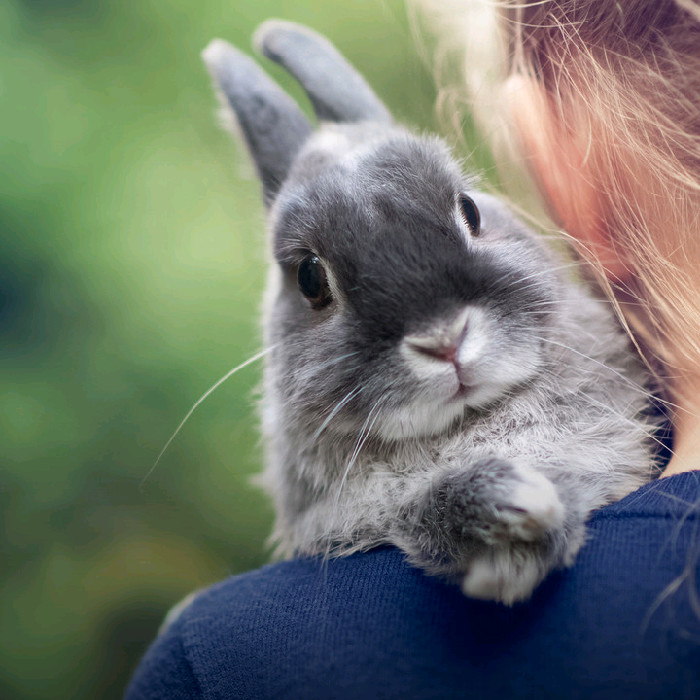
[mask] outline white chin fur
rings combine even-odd
[[[521,377],[516,377],[502,382],[488,381],[484,381],[476,385],[464,398],[464,405],[476,409],[484,408],[498,401],[514,386],[522,381],[526,381],[532,374],[528,372],[527,374],[523,373]]]
[[[464,413],[464,402],[454,402],[442,405],[436,404],[412,404],[396,409],[387,410],[385,414],[379,415],[373,431],[386,440],[392,440],[430,436],[444,431]]]

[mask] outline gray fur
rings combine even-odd
[[[254,44],[261,53],[282,66],[303,86],[311,101],[317,116],[320,120],[343,122],[371,121],[388,123],[392,122],[390,114],[360,74],[343,58],[326,38],[295,23],[276,20],[269,20],[260,26],[254,35]]]
[[[255,163],[262,183],[265,203],[271,202],[287,174],[296,153],[311,133],[311,126],[297,104],[249,58],[222,40],[213,40],[202,55],[215,82],[219,86],[224,106],[232,110]]]
[[[264,481],[276,504],[275,540],[280,555],[344,555],[385,543],[396,544],[424,571],[459,579],[467,595],[510,603],[526,598],[550,570],[571,564],[585,539],[585,521],[592,510],[626,495],[650,479],[656,471],[649,435],[656,427],[648,412],[647,376],[606,305],[573,281],[568,267],[496,199],[475,190],[473,178],[464,175],[441,140],[419,136],[383,121],[321,125],[291,157],[291,166],[268,211],[272,255],[264,311],[265,366],[262,411],[266,453]],[[313,84],[316,102],[326,89],[333,95],[328,65],[342,75],[352,70],[326,41],[315,37],[313,60],[293,48],[267,53]],[[317,255],[328,273],[332,302],[313,309],[297,287],[297,269],[308,254]],[[235,112],[242,88],[233,87],[229,74],[251,69],[237,51],[226,55],[215,75]],[[480,210],[481,230],[475,236],[459,215],[458,196],[468,192]],[[290,27],[266,24],[262,45],[275,46],[277,27],[286,41]],[[455,363],[435,356],[446,343],[454,343]],[[314,78],[314,69],[327,51],[326,71]],[[245,134],[255,159],[260,143]]]

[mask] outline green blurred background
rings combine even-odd
[[[248,481],[260,467],[253,394],[260,377],[257,364],[235,375],[199,407],[152,474],[145,478],[164,443],[195,400],[221,376],[259,350],[258,310],[263,278],[263,224],[258,185],[243,151],[217,126],[216,103],[198,53],[216,35],[247,48],[255,26],[271,16],[304,22],[328,35],[365,75],[401,121],[433,129],[435,92],[429,68],[421,59],[403,1],[117,0],[4,0],[0,5],[0,374],[0,504],[3,533],[0,556],[0,698],[118,698],[167,609],[192,589],[263,564],[272,514],[266,499]],[[300,92],[278,69],[270,72],[299,98]]]

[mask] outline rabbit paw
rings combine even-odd
[[[429,572],[461,575],[463,593],[471,597],[499,601],[508,604],[528,598],[534,589],[552,569],[570,562],[580,546],[581,536],[570,536],[583,528],[583,521],[575,527],[567,521],[567,514],[553,483],[540,472],[495,457],[480,460],[467,469],[453,470],[444,474],[432,485],[417,511],[418,526],[414,531],[414,543],[419,546],[406,549],[413,560]]]
[[[495,457],[479,460],[467,470],[455,470],[443,475],[437,484],[433,484],[428,503],[424,507],[425,514],[438,513],[444,532],[453,537],[474,537],[491,546],[514,541],[534,542],[563,526],[565,511],[553,483],[543,474]]]
[[[506,472],[511,468],[509,478],[500,482],[501,487],[510,482],[508,489],[497,488],[494,493],[492,534],[498,533],[502,543],[494,543],[494,536],[486,538],[491,546],[469,563],[467,572],[462,581],[462,590],[468,597],[499,601],[509,605],[529,598],[535,588],[559,562],[559,554],[564,548],[565,510],[553,484],[545,475],[531,469],[527,469],[499,460],[499,469]],[[497,460],[490,460],[492,469]]]
[[[501,521],[509,539],[528,541],[536,541],[545,533],[562,527],[564,522],[564,508],[552,483],[547,477],[533,470],[518,468],[513,465],[513,478],[512,491],[503,494],[493,504],[497,519]]]
[[[498,601],[508,605],[528,599],[536,587],[549,572],[550,567],[546,565],[546,559],[534,553],[523,551],[515,544],[511,547],[491,550],[471,563],[468,572],[463,578],[461,584],[462,591],[469,597],[484,600]]]

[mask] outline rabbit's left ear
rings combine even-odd
[[[259,27],[254,36],[254,44],[262,54],[284,67],[303,87],[310,99],[317,117],[321,120],[342,123],[366,121],[384,123],[392,123],[390,113],[365,80],[325,37],[302,25],[282,20],[268,20]]]
[[[232,111],[255,163],[262,182],[265,203],[269,206],[286,178],[296,154],[312,132],[312,127],[294,100],[279,87],[253,60],[223,40],[215,39],[205,49],[202,56],[220,92],[226,107]]]

